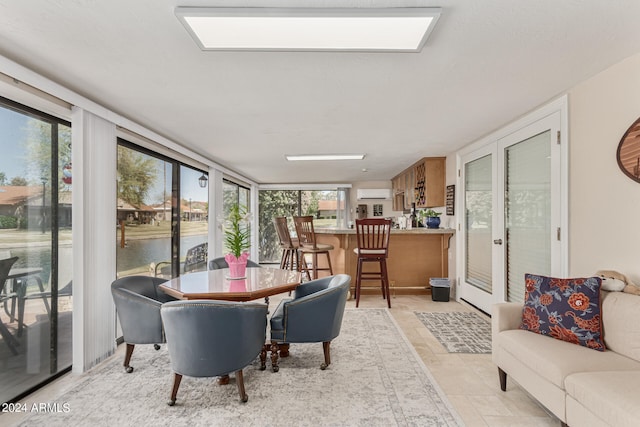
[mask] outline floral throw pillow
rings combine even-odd
[[[601,279],[597,277],[563,279],[529,274],[525,274],[525,301],[520,328],[526,330],[601,351],[605,350],[602,331],[600,292],[601,284]]]

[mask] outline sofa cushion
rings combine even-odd
[[[637,426],[640,419],[640,406],[638,402],[638,384],[640,384],[640,371],[628,372],[604,371],[600,372],[578,373],[570,375],[565,379],[566,393],[583,406],[585,410],[595,414],[610,425],[617,426]],[[571,424],[573,418],[579,419],[582,414],[577,414],[574,418],[567,407],[567,421]]]
[[[600,298],[601,279],[597,277],[564,279],[525,274],[525,303],[523,308],[522,329],[600,351],[605,351],[605,346],[602,336],[602,326]]]
[[[605,342],[608,349],[619,353],[636,360],[640,362],[640,296],[627,293],[613,292],[603,292],[602,304],[603,322],[603,330],[605,338]]]
[[[498,334],[494,343],[494,352],[507,352],[544,378],[558,387],[564,390],[564,380],[568,375],[579,372],[591,372],[607,370],[620,371],[627,371],[640,370],[640,362],[634,360],[612,351],[598,352],[563,341],[551,339],[542,335],[533,334],[523,330],[516,329],[504,331]]]

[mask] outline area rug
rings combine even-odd
[[[482,354],[491,353],[491,324],[488,319],[474,312],[414,312],[416,315],[435,337],[446,349],[449,353],[471,353]]]
[[[231,426],[457,426],[464,425],[428,370],[395,322],[387,309],[360,309],[345,310],[341,334],[331,344],[332,363],[325,371],[319,369],[323,359],[322,344],[291,344],[290,357],[281,359],[279,372],[260,371],[258,360],[244,370],[245,387],[249,398],[247,403],[240,403],[233,374],[229,385],[218,385],[216,379],[183,377],[175,407],[169,407],[167,403],[172,384],[172,373],[166,345],[156,352],[151,346],[137,346],[132,361],[135,371],[129,375],[122,369],[122,357],[119,353],[80,377],[80,382],[53,403],[61,411],[31,414],[21,425],[28,426]]]

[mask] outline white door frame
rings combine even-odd
[[[488,153],[495,149],[492,161],[495,166],[494,180],[502,179],[497,167],[499,140],[510,141],[510,136],[517,137],[519,132],[554,114],[559,114],[559,153],[551,167],[552,177],[561,184],[554,190],[558,191],[559,203],[551,208],[559,215],[558,226],[554,224],[553,233],[561,237],[554,251],[552,271],[560,277],[565,277],[568,273],[568,238],[569,234],[568,213],[568,96],[564,95],[504,127],[456,152],[457,186],[460,190],[456,192],[457,215],[456,270],[456,300],[471,298],[473,304],[490,314],[492,304],[505,301],[504,256],[504,246],[494,245],[492,252],[494,265],[493,280],[493,291],[491,296],[476,296],[472,286],[462,284],[465,273],[465,253],[464,181],[463,173],[464,163],[474,158],[482,157],[481,153]],[[504,228],[502,223],[496,223],[498,215],[502,220],[504,213],[496,215],[498,207],[497,192],[494,196],[494,205],[493,225],[494,239],[503,238]],[[495,265],[499,259],[501,264]],[[555,229],[559,227],[559,232]]]

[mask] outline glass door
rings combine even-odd
[[[463,240],[460,297],[490,314],[492,304],[501,301],[522,302],[524,295],[524,274],[531,273],[546,275],[562,275],[560,231],[561,214],[560,179],[560,146],[558,142],[560,126],[560,112],[556,112],[522,128],[462,158],[463,211],[465,220],[460,224]]]
[[[485,310],[493,303],[493,291],[495,280],[493,272],[494,253],[495,205],[496,194],[495,189],[495,168],[496,156],[495,144],[477,151],[465,157],[463,170],[464,190],[464,219],[461,230],[464,237],[464,253],[463,280],[460,289],[460,297]]]
[[[544,275],[561,275],[560,214],[560,145],[556,142],[560,124],[559,113],[549,116],[498,141],[498,149],[501,153],[501,162],[500,169],[502,177],[498,190],[504,197],[500,198],[501,221],[500,228],[503,242],[500,267],[504,275],[503,284],[496,295],[499,301],[522,302],[524,297],[524,274],[529,273]]]
[[[69,123],[6,99],[0,98],[0,249],[0,402],[7,402],[21,397],[72,366],[72,317],[73,303],[72,280],[72,199],[71,128]]]

